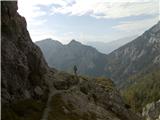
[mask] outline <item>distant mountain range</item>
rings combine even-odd
[[[69,72],[73,72],[73,67],[75,64],[78,68],[78,72],[81,74],[83,74],[91,76],[98,76],[105,75],[104,69],[106,61],[107,55],[103,54],[99,52],[94,48],[93,47],[84,45],[79,42],[72,40],[69,44],[65,45],[64,45],[57,41],[49,39],[47,39],[37,42],[36,43],[42,50],[47,62],[48,62],[49,66],[54,67],[58,68],[56,69],[64,70]]]
[[[42,50],[47,61],[49,65],[49,66],[54,67],[53,66],[58,68],[62,70],[72,71],[73,66],[77,64],[79,71],[79,73],[91,76],[107,76],[113,79],[115,83],[116,83],[120,86],[122,86],[127,82],[128,78],[134,75],[144,73],[151,71],[156,68],[159,69],[160,67],[160,22],[157,23],[157,24],[145,32],[145,33],[138,37],[134,40],[126,44],[115,50],[111,53],[107,55],[103,54],[99,52],[94,48],[93,47],[84,45],[74,40],[72,40],[69,44],[65,45],[61,44],[60,42],[49,39],[43,40],[35,43],[42,49]]]
[[[130,42],[136,38],[137,37],[139,36],[137,35],[132,36],[123,38],[113,41],[106,43],[107,42],[92,41],[87,42],[86,44],[94,47],[99,51],[103,53],[108,54],[112,52],[122,46],[128,43],[129,42]]]

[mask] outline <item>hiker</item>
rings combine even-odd
[[[77,75],[77,66],[75,64],[73,70],[74,70],[74,74]]]

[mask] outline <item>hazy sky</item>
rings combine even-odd
[[[50,38],[61,41],[63,43],[68,43],[71,39],[75,39],[81,42],[92,41],[99,41],[108,42],[119,38],[141,34],[153,25],[157,23],[159,14],[160,12],[159,7],[160,5],[159,0],[19,0],[18,2],[19,8],[18,12],[27,19],[27,27],[30,33],[31,37],[33,41],[41,40],[46,38]]]

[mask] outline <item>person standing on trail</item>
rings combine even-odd
[[[74,74],[77,75],[77,66],[75,64],[73,70],[74,70]]]

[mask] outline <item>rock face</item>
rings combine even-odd
[[[144,73],[160,68],[160,61],[159,57],[160,53],[160,22],[158,22],[158,23],[148,30],[143,34],[131,42],[121,47],[110,54],[108,55],[106,65],[106,71],[107,75],[111,78],[119,85],[126,83],[126,80],[133,75]]]
[[[1,57],[2,61],[1,63],[2,67],[2,103],[21,99],[30,96],[34,98],[35,94],[34,90],[36,86],[40,87],[41,89],[45,89],[44,76],[47,72],[48,71],[48,67],[44,59],[40,50],[31,40],[28,32],[26,28],[26,23],[25,18],[21,17],[17,12],[18,7],[16,2],[2,2],[2,12],[1,17],[3,18],[1,22],[2,22],[2,42],[1,40],[2,48],[2,53]]]
[[[84,45],[79,42],[72,40],[69,44],[65,45],[64,45],[57,41],[49,39],[45,39],[47,40],[44,40],[36,42],[36,43],[41,49],[43,53],[46,60],[50,67],[55,67],[60,70],[64,70],[66,71],[73,72],[73,66],[76,65],[77,65],[78,69],[78,73],[80,74],[92,76],[101,76],[105,75],[104,69],[104,65],[106,62],[106,55],[99,52],[94,48],[89,46]],[[57,57],[54,57],[55,56]]]
[[[126,106],[118,91],[115,88],[111,80],[102,78],[97,79],[85,78],[81,76],[77,76],[55,70],[48,67],[39,48],[33,44],[29,36],[29,34],[26,28],[26,23],[24,18],[20,16],[17,12],[17,3],[12,1],[7,2],[3,1],[1,5],[2,5],[2,67],[2,107],[1,114],[2,120],[54,120],[52,119],[61,120],[141,120],[141,118],[126,107]]]
[[[160,120],[160,99],[159,101],[150,103],[146,105],[147,106],[143,108],[143,110],[142,117],[143,115],[146,119],[147,120]]]

